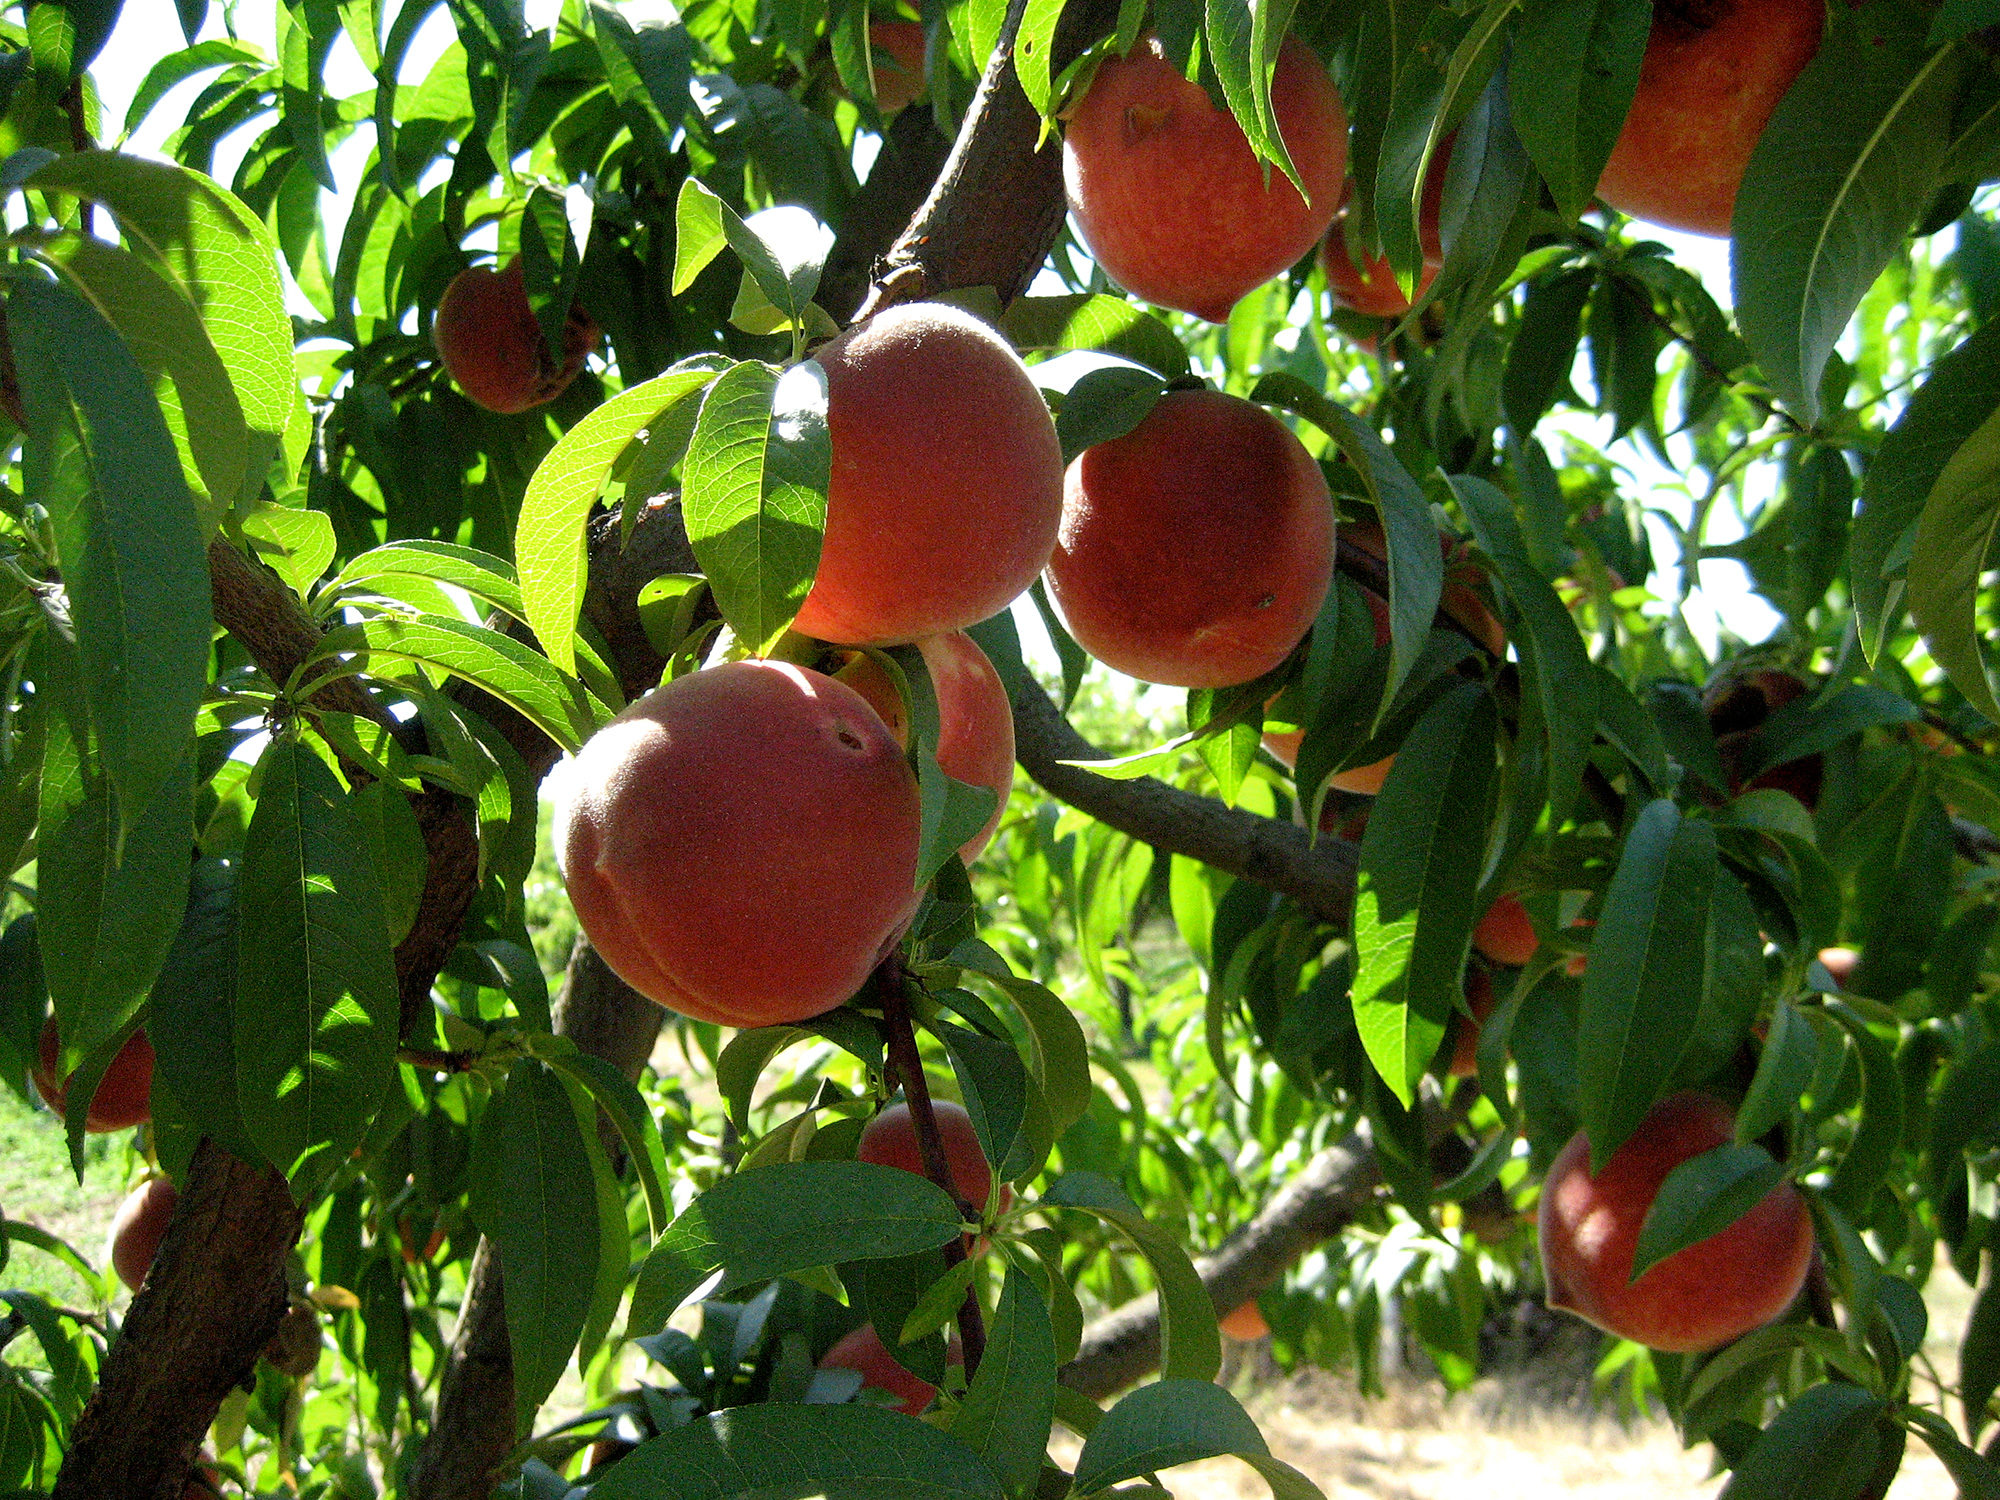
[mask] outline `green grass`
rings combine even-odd
[[[87,1138],[85,1180],[80,1186],[71,1169],[62,1125],[51,1113],[32,1107],[9,1089],[0,1088],[0,1211],[8,1220],[25,1221],[68,1241],[91,1265],[100,1263],[106,1230],[129,1179],[137,1175],[139,1160],[129,1147],[130,1133]],[[89,1305],[90,1297],[80,1278],[61,1263],[37,1249],[16,1243],[0,1280],[0,1287],[31,1292],[65,1305]]]

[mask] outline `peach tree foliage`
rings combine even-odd
[[[1990,662],[2000,244],[1977,189],[2000,169],[1990,0],[1844,5],[1756,149],[1737,207],[1729,313],[1641,227],[1588,210],[1634,85],[1651,9],[1643,0],[1128,4],[1058,53],[1063,4],[927,3],[932,118],[948,139],[1010,26],[1019,87],[1052,120],[1098,60],[1151,24],[1275,162],[1267,72],[1287,26],[1333,66],[1354,125],[1355,209],[1407,285],[1419,272],[1418,184],[1450,131],[1442,270],[1401,325],[1331,311],[1311,258],[1214,327],[1130,303],[1063,240],[1043,284],[1008,306],[967,293],[1031,361],[1091,349],[1123,361],[1053,395],[1066,453],[1132,429],[1162,389],[1197,376],[1294,418],[1346,514],[1385,522],[1390,642],[1376,649],[1356,581],[1343,573],[1306,644],[1270,679],[1188,697],[1186,735],[1124,746],[1105,782],[1150,775],[1281,823],[1347,812],[1325,776],[1398,754],[1360,845],[1352,920],[1020,789],[988,866],[968,880],[949,852],[974,811],[929,755],[922,671],[910,667],[934,890],[906,950],[932,1067],[952,1077],[1015,1200],[972,1274],[945,1268],[959,1210],[924,1179],[850,1159],[889,1062],[870,995],[803,1027],[728,1036],[676,1023],[685,1071],[642,1087],[557,1034],[524,915],[546,746],[575,749],[627,696],[612,646],[584,616],[586,518],[639,527],[650,496],[677,493],[698,571],[647,583],[638,613],[669,674],[693,669],[721,620],[753,647],[778,642],[813,577],[826,491],[820,256],[762,214],[782,204],[839,233],[857,201],[856,138],[881,129],[856,0],[692,3],[667,23],[566,0],[543,31],[506,0],[306,0],[268,7],[275,49],[220,30],[225,8],[179,0],[188,45],[157,57],[124,120],[105,118],[88,70],[103,46],[160,53],[161,21],[103,0],[42,0],[1,17],[8,332],[19,389],[8,432],[0,826],[19,911],[0,943],[0,1059],[18,1088],[50,1006],[83,1094],[136,1026],[157,1046],[150,1153],[184,1177],[202,1141],[283,1174],[307,1224],[291,1265],[329,1338],[313,1381],[265,1362],[212,1416],[222,1464],[322,1493],[357,1476],[411,1494],[480,1235],[506,1260],[515,1431],[509,1487],[554,1496],[607,1411],[647,1440],[594,1486],[604,1494],[863,1493],[885,1474],[928,1496],[1107,1492],[1189,1457],[1238,1453],[1284,1496],[1310,1494],[1218,1387],[1215,1319],[1188,1258],[1252,1216],[1297,1161],[1364,1126],[1387,1191],[1264,1303],[1284,1357],[1369,1362],[1387,1287],[1448,1380],[1476,1372],[1481,1306],[1531,1273],[1516,1212],[1575,1128],[1608,1154],[1669,1090],[1700,1084],[1743,1099],[1737,1146],[1689,1164],[1647,1231],[1655,1255],[1710,1233],[1781,1176],[1807,1195],[1825,1274],[1791,1317],[1711,1355],[1613,1357],[1733,1469],[1732,1496],[1877,1495],[1914,1432],[1974,1495],[2000,1493],[1984,1444],[2000,1372],[1994,1257],[1996,706]],[[604,355],[547,407],[499,418],[454,392],[426,337],[441,292],[496,234],[554,351],[574,303],[604,331]],[[106,1357],[105,1327],[16,1292],[1,1396],[0,1485],[53,1489]],[[968,1274],[986,1315],[986,1358],[928,1424],[861,1402],[812,1362],[865,1312],[935,1381]],[[1478,1088],[1436,1079],[1475,920],[1504,889],[1523,896],[1544,943],[1482,1031]],[[1105,1409],[1055,1382],[1089,1312],[1157,1287],[1167,1335],[1162,1377]],[[477,829],[477,882],[423,1004],[398,993],[431,884],[426,820],[444,804]],[[1684,617],[1689,566],[1734,558],[1782,623],[1711,658]],[[255,624],[215,613],[222,550],[272,569],[313,636],[281,674]],[[1487,570],[1513,656],[1486,658],[1438,616],[1440,524]],[[1932,1274],[1981,1285],[1949,1398],[1912,1379]],[[1763,668],[1800,674],[1810,691],[1747,730],[1710,723],[1703,688]],[[190,80],[166,165],[114,144]],[[1259,751],[1261,715],[1276,694],[1304,735],[1295,780]],[[573,1366],[597,1415],[581,1424],[536,1415]],[[1814,804],[1748,781],[1817,756]],[[1041,1467],[1052,1421],[1088,1438],[1073,1474]],[[1127,1065],[1148,1046],[1174,1107],[1162,1116]],[[1022,672],[1005,616],[978,632],[1004,673]],[[76,1255],[26,1224],[5,1224],[13,1253]],[[454,38],[426,75],[408,57],[427,22]],[[350,141],[367,163],[351,195],[323,196]],[[374,77],[342,97],[327,62],[339,47]],[[1843,987],[1814,958],[1841,943],[1864,955]],[[1086,664],[1056,629],[1067,704]],[[633,1386],[613,1359],[632,1343],[653,1362]],[[1466,1233],[1475,1204],[1500,1222],[1489,1247]],[[667,1318],[699,1292],[698,1336]]]

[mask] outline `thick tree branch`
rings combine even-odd
[[[1360,1132],[1314,1156],[1254,1218],[1213,1254],[1197,1259],[1196,1268],[1218,1314],[1223,1316],[1277,1281],[1291,1264],[1318,1244],[1343,1232],[1371,1204],[1381,1179],[1371,1146]],[[1158,1369],[1162,1350],[1157,1298],[1148,1294],[1115,1309],[1087,1325],[1077,1357],[1060,1372],[1063,1383],[1094,1398],[1109,1397]]]
[[[506,1323],[502,1268],[492,1243],[482,1240],[475,1254],[467,1290],[444,1367],[435,1417],[411,1483],[411,1500],[487,1500],[496,1485],[495,1470],[515,1445],[513,1371]],[[554,1011],[554,1029],[636,1081],[650,1055],[661,1024],[662,1011],[620,981],[585,940],[577,940]],[[617,1136],[602,1119],[601,1130],[607,1149],[618,1150]]]
[[[875,279],[881,259],[923,205],[953,145],[937,130],[929,107],[905,108],[890,126],[868,178],[849,205],[822,274],[815,300],[840,324],[851,322]]]

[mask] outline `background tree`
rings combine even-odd
[[[1447,1382],[1475,1375],[1482,1308],[1538,1281],[1529,1208],[1560,1300],[1656,1347],[1611,1358],[1733,1469],[1732,1496],[1879,1497],[1916,1433],[1972,1495],[2000,1493],[1985,1443],[2000,1372],[1991,1242],[1996,1140],[1994,546],[1994,230],[1974,200],[2000,152],[1990,3],[1354,0],[1287,6],[702,1],[669,20],[571,0],[285,3],[253,41],[242,6],[181,0],[181,48],[105,0],[37,0],[3,19],[9,470],[0,498],[0,834],[14,879],[0,958],[0,1060],[57,1104],[73,1150],[147,1098],[138,1149],[174,1187],[142,1190],[114,1263],[144,1283],[122,1316],[9,1293],[0,1482],[58,1496],[180,1497],[199,1459],[226,1491],[560,1496],[582,1472],[602,1495],[1149,1493],[1160,1466],[1235,1452],[1285,1496],[1313,1493],[1219,1386],[1216,1317],[1256,1297],[1282,1358],[1371,1365],[1387,1287]],[[752,1016],[678,994],[670,1076],[646,1071],[661,1016],[579,942],[554,996],[534,944],[543,778],[632,701],[817,668],[875,674],[847,724],[907,795],[922,905],[845,1004]],[[1123,609],[1071,526],[1036,606],[1062,671],[1040,681],[1009,612],[961,619],[1004,683],[1023,782],[967,874],[995,801],[947,741],[945,657],[832,609],[843,589],[889,610],[1022,544],[1006,485],[1085,454],[1072,486],[1182,505],[1141,581],[1192,622],[1182,638],[1137,621],[1146,672],[1188,687],[1184,734],[1110,746],[1069,631],[1098,590]],[[842,392],[867,388],[883,414],[881,492],[936,458],[968,488],[930,563],[884,558],[906,515],[841,535]],[[1058,455],[1033,402],[967,433],[996,375],[870,386],[867,340],[915,325],[1046,368]],[[1207,452],[1180,413],[1266,436],[1296,515],[1256,548],[1187,474]],[[1979,1292],[1953,1392],[1912,1385],[1938,1247]],[[1740,561],[1773,624],[1757,645],[1696,628],[1692,590],[1707,559]],[[1289,560],[1307,599],[1287,637],[1210,676],[1202,628],[1279,599]],[[1616,208],[1731,237],[1730,307]],[[693,862],[648,876],[704,921],[761,890]],[[91,70],[105,44],[157,52],[123,122],[105,120]],[[190,79],[199,86],[160,161],[111,145]],[[740,978],[776,955],[790,910],[731,936]],[[861,1142],[900,1090],[916,1155]],[[1619,1226],[1607,1253],[1572,1228],[1591,1191]],[[60,1241],[7,1221],[4,1242],[93,1271]],[[855,917],[800,962],[879,942]],[[1072,1473],[1045,1458],[1053,1422],[1085,1439]],[[568,1370],[588,1414],[537,1418]],[[1176,241],[1185,199],[1212,238]]]

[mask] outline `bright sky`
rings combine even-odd
[[[167,6],[128,5],[112,39],[93,70],[104,97],[107,138],[122,130],[126,109],[151,65],[183,42]],[[1689,624],[1710,654],[1714,654],[1720,627],[1747,641],[1761,641],[1779,624],[1779,617],[1749,590],[1744,569],[1733,561],[1704,562],[1688,605]],[[1615,450],[1648,504],[1686,518],[1693,503],[1682,487],[1682,479],[1633,442]],[[1697,274],[1726,308],[1730,300],[1727,242],[1657,231],[1683,265]],[[124,149],[155,155],[199,91],[213,78],[212,72],[174,88],[157,105]],[[339,226],[373,145],[372,132],[363,128],[332,156],[339,191],[326,197],[327,221]],[[426,21],[408,55],[403,76],[420,79],[453,37],[448,11],[441,7]],[[342,96],[371,86],[370,76],[345,36],[335,46],[326,69],[329,92]],[[235,5],[239,35],[269,52],[274,44],[274,5],[265,0]],[[1666,525],[1648,518],[1660,570],[1654,584],[1669,595],[1679,585],[1675,543]],[[216,176],[229,180],[261,124],[226,141],[216,156]],[[1558,427],[1601,447],[1609,437],[1611,419],[1568,416]],[[1045,661],[1053,661],[1035,611],[1025,604],[1015,612],[1030,650]],[[629,0],[620,8],[635,21],[670,18],[674,13],[666,0]],[[1709,541],[1726,543],[1741,532],[1728,507],[1714,508]],[[525,0],[529,25],[544,28],[559,14],[560,0]],[[222,5],[213,6],[202,38],[224,36]],[[1066,384],[1080,370],[1047,371],[1051,384]],[[1589,389],[1588,366],[1580,360],[1575,384]],[[863,141],[860,156],[871,159],[876,141]]]

